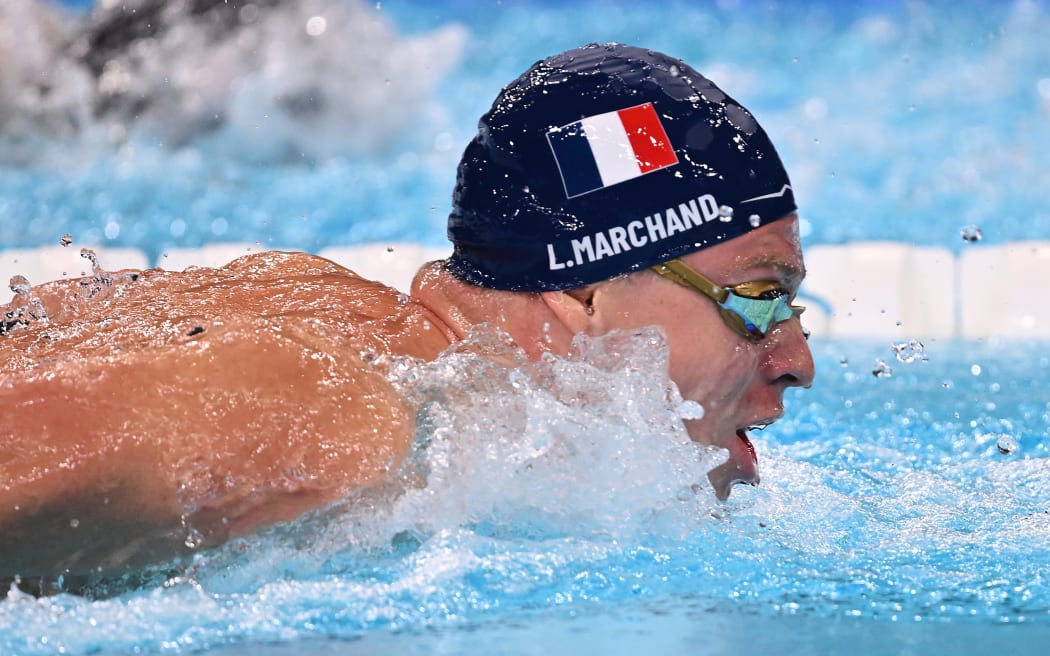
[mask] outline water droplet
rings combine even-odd
[[[996,444],[998,451],[1002,454],[1006,455],[1015,451],[1018,447],[1016,439],[1012,436],[1008,434],[1003,434],[999,436]]]
[[[756,214],[751,214],[748,219],[750,225],[755,228],[759,227],[761,223],[761,219],[760,215]]]
[[[397,302],[398,300],[399,305],[404,305],[408,304],[409,300],[409,296],[404,293],[399,293],[397,297]]]
[[[97,263],[97,254],[92,249],[86,248],[82,248],[80,251],[81,258],[82,257],[89,260],[92,264],[93,268],[98,266]]]
[[[59,241],[60,245],[64,247],[68,246],[73,243],[73,238],[71,234],[67,233],[61,237]]]
[[[840,365],[844,367],[848,367],[849,363],[848,357],[844,356],[840,359]]]
[[[971,374],[974,376],[980,376],[982,372],[982,367],[978,364],[973,364],[970,369]]]
[[[719,206],[718,213],[719,219],[723,222],[729,222],[732,220],[734,211],[732,207],[725,205]]]
[[[980,241],[982,238],[982,232],[979,226],[973,225],[967,225],[962,228],[960,232],[962,239],[967,242],[972,243]]]
[[[391,253],[393,253],[395,250],[396,249],[392,246],[387,246],[386,248],[386,252]]]
[[[893,370],[884,360],[878,359],[875,363],[872,370],[872,374],[877,378],[890,378],[893,374]]]
[[[893,350],[898,361],[906,363],[911,363],[920,360],[924,362],[929,361],[924,351],[924,345],[919,340],[907,340],[909,341],[895,343],[890,346]]]
[[[30,284],[27,278],[21,275],[15,275],[10,279],[9,284],[10,289],[16,294],[22,296],[27,296],[30,289]]]
[[[75,518],[74,518],[70,520],[69,525],[72,528],[77,528],[80,524],[79,519]]]

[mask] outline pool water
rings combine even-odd
[[[1047,342],[942,339],[812,340],[818,375],[813,389],[789,391],[786,418],[755,436],[763,483],[717,502],[703,475],[722,455],[689,444],[679,420],[698,409],[680,401],[663,371],[666,355],[659,332],[581,342],[576,357],[508,367],[476,353],[519,357],[496,333],[481,332],[434,363],[379,363],[419,408],[425,429],[411,459],[382,485],[284,526],[143,574],[144,586],[101,581],[94,598],[62,594],[37,600],[13,591],[0,605],[0,654],[189,653],[243,654],[757,653],[1041,653],[1050,640],[1050,353]],[[456,161],[479,116],[503,84],[540,57],[588,41],[621,40],[662,49],[689,60],[756,113],[777,143],[801,198],[806,245],[882,239],[965,250],[960,230],[978,224],[987,244],[1046,237],[1050,223],[1042,191],[1050,186],[1050,52],[1043,45],[1050,21],[1046,3],[718,3],[699,8],[690,3],[361,3],[306,0],[256,14],[237,42],[206,42],[187,16],[139,51],[146,67],[121,60],[112,112],[89,111],[84,72],[72,65],[50,69],[56,91],[44,96],[9,73],[64,59],[48,29],[82,29],[82,9],[57,10],[30,0],[0,4],[0,105],[0,248],[52,246],[67,232],[75,244],[133,247],[161,263],[166,249],[228,240],[311,250],[367,242],[441,243]],[[120,93],[157,99],[128,114]],[[20,25],[16,49],[8,26]]]
[[[219,646],[256,651],[255,642],[323,645],[333,653],[373,653],[403,648],[409,653],[491,653],[472,644],[502,645],[495,653],[532,653],[532,646],[502,644],[516,635],[540,638],[543,652],[572,653],[552,637],[561,633],[609,646],[679,644],[681,653],[690,641],[739,646],[761,639],[748,626],[764,627],[774,635],[820,653],[859,638],[934,645],[950,635],[998,636],[1023,649],[1044,640],[1050,630],[1050,466],[1050,395],[1038,392],[1050,363],[1023,348],[954,342],[930,345],[913,363],[897,361],[888,345],[826,342],[814,344],[822,385],[789,394],[789,417],[756,439],[764,481],[759,488],[739,488],[725,504],[715,500],[701,473],[720,455],[695,451],[674,419],[685,411],[660,371],[665,355],[658,332],[584,343],[578,357],[521,367],[498,365],[472,351],[503,353],[499,335],[479,334],[474,345],[420,367],[390,362],[390,374],[426,412],[428,430],[416,455],[388,484],[303,519],[199,556],[140,589],[93,601],[65,594],[37,601],[16,595],[0,605],[3,653],[91,653],[98,649],[191,651]],[[890,353],[894,373],[874,376],[872,364]]]
[[[759,2],[728,0],[700,6],[689,2],[462,2],[306,0],[248,16],[252,21],[211,41],[190,17],[170,19],[174,28],[136,47],[135,55],[114,55],[113,73],[98,82],[84,73],[42,16],[46,3],[10,0],[0,7],[0,25],[20,25],[20,31],[0,33],[0,90],[0,247],[54,245],[66,231],[80,244],[139,248],[158,260],[165,249],[227,240],[306,250],[364,242],[401,241],[443,244],[455,166],[480,117],[501,88],[539,58],[592,41],[623,41],[673,53],[708,75],[759,117],[789,169],[810,243],[889,240],[964,249],[960,228],[979,224],[986,244],[1044,237],[1050,222],[1042,190],[1050,186],[1046,117],[1050,104],[1050,52],[1042,45],[1050,20],[1046,2]],[[310,17],[326,16],[326,30],[312,38],[303,31]],[[50,85],[47,96],[34,81],[43,76]],[[86,91],[104,82],[100,98]]]

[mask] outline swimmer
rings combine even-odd
[[[0,348],[0,577],[117,574],[184,555],[323,506],[381,480],[406,455],[416,432],[413,410],[372,362],[388,354],[432,360],[483,322],[501,328],[530,358],[569,353],[573,337],[661,326],[670,348],[669,374],[683,396],[704,406],[703,418],[684,422],[693,441],[725,448],[729,458],[707,475],[718,498],[726,499],[735,484],[759,484],[758,459],[747,432],[780,418],[786,388],[812,384],[813,362],[793,300],[805,273],[792,186],[772,144],[751,113],[682,61],[648,50],[613,44],[579,48],[538,62],[500,93],[461,158],[448,227],[452,257],[422,266],[407,296],[308,253],[264,253],[241,258],[220,269],[151,270],[40,285],[0,309],[7,320]]]

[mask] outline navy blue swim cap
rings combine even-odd
[[[523,292],[576,288],[650,266],[738,236],[796,210],[788,176],[768,136],[748,111],[684,62],[650,50],[615,44],[591,45],[541,60],[503,90],[489,111],[480,119],[478,135],[468,144],[460,164],[447,231],[455,251],[445,266],[458,278],[485,287]]]

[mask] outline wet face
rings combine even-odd
[[[758,484],[757,459],[746,432],[771,423],[783,414],[783,393],[791,386],[810,386],[814,375],[813,360],[798,318],[792,318],[775,325],[761,342],[750,341],[726,327],[713,300],[650,272],[645,272],[603,285],[594,292],[594,333],[659,325],[666,331],[671,352],[670,373],[685,399],[697,401],[706,409],[703,418],[686,422],[689,434],[696,441],[721,447],[729,450],[729,459],[709,474],[719,498],[726,498],[735,483]],[[758,280],[777,281],[793,298],[805,273],[796,217],[792,216],[766,225],[743,236],[680,258],[691,267],[723,287]]]

